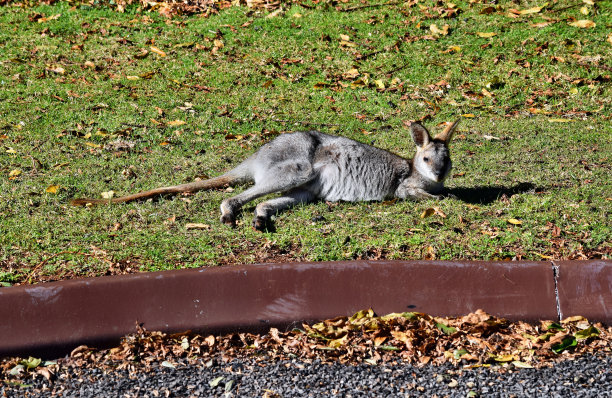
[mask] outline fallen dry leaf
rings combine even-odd
[[[168,126],[172,126],[174,127],[184,125],[186,124],[186,122],[181,120],[173,120],[175,121],[170,121],[166,123]]]
[[[451,54],[454,53],[458,53],[462,51],[462,48],[459,46],[451,46],[446,50],[441,51],[441,53],[447,53]]]
[[[567,123],[575,121],[572,119],[556,118],[552,118],[547,120],[552,123]]]
[[[431,24],[430,26],[430,30],[433,34],[441,36],[444,36],[448,35],[449,31],[449,26],[450,25],[446,24],[440,28],[435,24]]]
[[[422,212],[420,217],[423,218],[429,217],[435,213],[435,209],[433,208],[428,208]]]
[[[353,68],[343,73],[342,76],[344,79],[349,80],[355,79],[360,74],[358,70],[359,69]]]
[[[540,13],[544,7],[545,8],[548,4],[548,2],[541,5],[543,6],[528,8],[530,9],[517,10],[513,9],[509,10],[511,14],[523,15],[527,15],[531,14]]]
[[[493,32],[476,32],[476,35],[482,38],[488,38],[493,37],[497,35],[497,33]]]
[[[597,24],[590,20],[577,20],[579,21],[570,22],[569,25],[572,26],[582,28],[594,28],[596,25]]]
[[[162,57],[166,57],[166,53],[160,49],[154,46],[151,46],[150,49],[153,52],[157,54]]]
[[[56,194],[60,188],[60,185],[51,185],[45,189],[45,192],[52,194]]]
[[[65,69],[63,67],[59,66],[54,66],[56,67],[52,67],[45,69],[48,71],[58,74],[63,74],[65,73]]]
[[[208,230],[212,227],[210,225],[201,223],[189,223],[185,224],[185,229],[189,230],[192,229],[197,229]]]
[[[149,52],[149,51],[145,49],[140,49],[142,50],[138,53],[134,55],[134,58],[139,59],[143,59],[148,56]]]

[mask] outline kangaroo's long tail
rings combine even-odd
[[[158,196],[165,195],[174,195],[182,193],[192,193],[197,191],[224,187],[239,182],[240,178],[228,175],[223,175],[218,177],[179,185],[163,187],[111,199],[93,199],[79,198],[71,200],[70,204],[74,206],[84,206],[89,204],[93,205],[117,203],[136,201],[140,200],[144,200]]]

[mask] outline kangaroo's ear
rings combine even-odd
[[[410,128],[413,140],[418,147],[423,147],[428,144],[431,138],[427,129],[418,122],[413,122],[410,124]]]
[[[447,127],[441,132],[435,136],[435,139],[438,139],[443,141],[448,145],[452,138],[454,132],[456,128],[460,121],[460,119],[457,119],[454,123],[447,125]]]

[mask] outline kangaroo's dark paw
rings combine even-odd
[[[236,220],[234,216],[232,214],[226,213],[227,214],[223,214],[220,219],[221,223],[222,223],[231,227],[234,228],[236,227]]]
[[[253,228],[256,230],[263,232],[275,232],[275,228],[273,223],[270,218],[260,216],[256,216],[253,220]]]

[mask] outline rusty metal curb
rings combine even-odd
[[[189,330],[210,333],[233,331],[264,331],[271,327],[287,328],[304,322],[352,314],[360,309],[371,308],[378,313],[417,311],[439,316],[463,315],[478,309],[513,320],[557,319],[572,315],[583,315],[594,321],[612,322],[612,261],[595,260],[591,261],[533,262],[413,261],[354,261],[310,263],[264,264],[170,271],[72,280],[35,285],[0,288],[0,356],[15,355],[55,356],[64,354],[79,345],[106,346],[135,331],[138,323],[146,329],[172,332]]]

